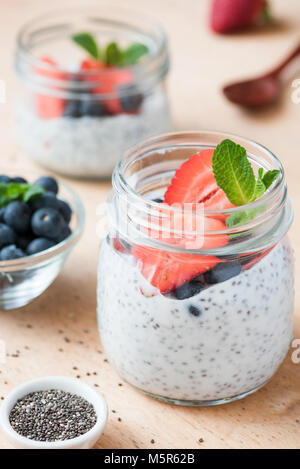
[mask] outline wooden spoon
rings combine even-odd
[[[240,82],[226,86],[223,89],[225,96],[233,103],[246,107],[259,108],[270,104],[276,100],[280,96],[282,89],[282,84],[281,75],[283,71],[294,59],[300,55],[300,43],[297,48],[278,66],[270,72],[262,76],[255,79]]]

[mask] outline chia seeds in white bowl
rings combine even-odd
[[[83,398],[79,396],[60,390],[53,389],[46,391],[39,391],[31,393],[18,400],[11,411],[9,416],[10,424],[15,431],[26,438],[37,441],[49,442],[69,440],[80,436],[86,433],[93,428],[96,422],[97,418],[93,405]]]
[[[5,398],[0,408],[0,427],[7,438],[15,448],[24,449],[88,449],[94,447],[102,433],[107,421],[108,411],[105,398],[91,386],[80,380],[63,376],[44,376],[21,384],[12,390]]]

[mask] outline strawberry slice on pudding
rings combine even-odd
[[[133,82],[133,78],[131,70],[127,68],[122,69],[114,66],[109,66],[98,60],[87,58],[82,61],[80,69],[82,71],[92,71],[94,72],[99,71],[99,75],[96,73],[90,75],[83,78],[86,81],[94,81],[99,83],[92,89],[92,93],[103,95],[109,94],[114,95],[118,95],[118,88]],[[105,107],[110,114],[119,114],[123,112],[123,108],[119,97],[109,99],[105,99]],[[100,73],[104,71],[107,73]]]
[[[35,94],[35,101],[36,111],[39,117],[46,119],[58,118],[62,116],[65,106],[65,100],[62,98],[49,95],[45,94]],[[56,62],[51,58],[47,56],[44,56],[39,59],[50,66],[46,71],[46,69],[36,68],[35,73],[46,78],[56,80],[62,80],[66,79],[66,74],[58,69]]]
[[[189,203],[203,203],[206,210],[218,210],[230,209],[234,206],[228,199],[223,191],[219,187],[215,179],[212,167],[212,158],[214,153],[214,149],[206,149],[192,156],[186,161],[181,166],[176,172],[165,194],[164,200],[168,205]]]
[[[222,190],[217,185],[212,168],[212,158],[214,150],[210,149],[203,151],[199,154],[194,155],[177,170],[171,184],[165,193],[164,203],[159,205],[156,223],[152,221],[149,236],[165,243],[167,249],[167,244],[186,249],[213,249],[220,248],[228,243],[228,237],[222,233],[225,228],[224,217],[215,218],[206,216],[203,209],[221,209],[233,207]],[[218,257],[199,254],[188,254],[156,249],[151,247],[136,246],[132,251],[137,260],[137,264],[144,277],[155,287],[163,293],[173,290],[181,286],[214,267],[217,263],[221,262]],[[170,206],[179,208],[179,210],[171,211]],[[166,228],[170,229],[168,235]]]

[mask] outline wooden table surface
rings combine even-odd
[[[272,381],[256,394],[242,401],[215,408],[182,408],[164,404],[143,396],[122,381],[107,362],[101,348],[96,321],[96,277],[98,241],[96,233],[96,207],[105,199],[110,183],[70,181],[86,206],[87,220],[84,236],[73,252],[57,280],[42,296],[24,308],[8,312],[0,311],[0,339],[7,343],[7,361],[0,369],[0,398],[5,397],[12,388],[26,380],[43,375],[67,375],[81,378],[101,390],[107,398],[110,410],[108,423],[103,436],[97,444],[98,448],[300,448],[300,364],[293,364],[290,354]],[[127,4],[152,15],[162,21],[169,35],[172,58],[172,69],[168,82],[175,129],[214,129],[228,131],[255,139],[273,150],[283,162],[296,215],[290,234],[297,256],[299,252],[300,223],[298,215],[300,208],[300,106],[291,102],[292,80],[300,76],[300,64],[287,79],[287,85],[281,104],[259,113],[243,112],[225,101],[220,92],[221,85],[225,82],[261,72],[276,63],[299,40],[300,18],[300,0],[271,0],[277,21],[275,25],[264,30],[224,37],[212,35],[207,26],[208,0],[130,0]],[[7,103],[0,104],[1,166],[15,168],[15,174],[22,174],[22,169],[36,168],[21,152],[15,142],[11,120],[11,113],[17,90],[17,84],[13,74],[13,51],[16,31],[25,19],[50,8],[47,0],[2,0],[0,7],[0,39],[1,43],[0,78],[7,83]],[[296,263],[295,337],[300,338],[300,268]],[[72,1],[52,0],[51,5],[71,5]],[[10,448],[4,436],[0,434],[0,448]]]

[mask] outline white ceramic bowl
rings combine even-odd
[[[105,398],[96,390],[82,381],[72,378],[60,376],[43,377],[26,382],[14,389],[5,399],[0,409],[0,427],[10,442],[15,448],[22,449],[87,449],[92,448],[100,437],[107,421],[107,416],[108,412]],[[17,401],[29,393],[52,389],[56,389],[71,393],[82,397],[92,404],[95,410],[97,417],[97,421],[93,428],[86,433],[73,439],[53,442],[41,442],[28,439],[18,434],[12,427],[9,421],[9,416],[12,409]]]

